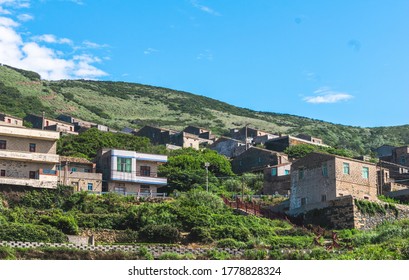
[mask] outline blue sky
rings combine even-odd
[[[343,124],[359,126],[383,126],[409,124],[409,84],[409,0],[384,1],[380,0],[310,0],[131,0],[0,0],[0,62],[39,72],[44,79],[57,79],[78,78],[134,82],[186,91],[206,96],[254,110],[293,114]]]

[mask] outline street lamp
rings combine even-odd
[[[207,193],[209,191],[208,184],[208,168],[210,165],[210,163],[209,162],[205,162],[206,174],[206,189]]]

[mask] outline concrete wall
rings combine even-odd
[[[37,139],[33,139],[28,136],[27,138],[23,138],[10,136],[0,135],[0,140],[4,140],[7,141],[6,148],[6,150],[26,152],[30,152],[29,147],[30,143],[32,143],[36,144],[36,153],[55,154],[56,154],[56,150],[57,146],[56,141],[49,141]]]

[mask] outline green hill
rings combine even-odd
[[[140,84],[120,82],[77,80],[45,81],[36,73],[7,66],[0,66],[0,95],[2,99],[0,106],[0,111],[23,117],[28,113],[39,113],[44,110],[48,115],[55,117],[60,114],[68,114],[89,121],[101,123],[120,130],[125,126],[137,128],[147,124],[174,129],[180,129],[188,125],[196,125],[210,129],[216,134],[222,135],[228,132],[229,128],[242,126],[247,123],[252,127],[273,132],[290,134],[305,133],[323,138],[326,143],[334,146],[351,149],[360,153],[369,153],[370,149],[384,144],[399,145],[409,144],[409,125],[390,127],[364,128],[340,125],[312,119],[290,115],[255,111],[238,107],[213,99],[190,93]]]

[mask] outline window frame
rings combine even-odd
[[[132,158],[124,157],[117,157],[117,170],[118,172],[122,172],[131,173],[132,171]]]
[[[5,149],[3,150],[7,149],[7,140],[0,140],[0,149]]]
[[[362,178],[365,179],[369,179],[369,167],[363,166],[362,169]]]
[[[36,152],[36,143],[29,143],[29,152]]]
[[[346,175],[350,175],[350,164],[345,162],[343,162],[343,174]]]

